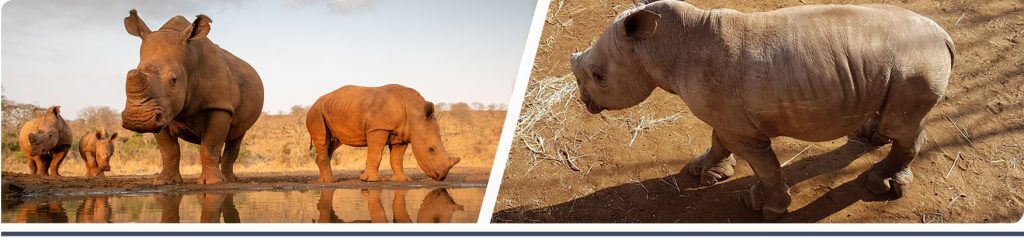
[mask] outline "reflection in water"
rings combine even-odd
[[[443,223],[452,222],[452,217],[455,212],[460,211],[464,211],[464,207],[456,203],[446,189],[440,188],[433,190],[424,197],[419,207],[416,222],[421,223]],[[366,207],[369,213],[370,220],[355,220],[349,222],[351,223],[388,223],[387,214],[381,197],[384,190],[376,189],[362,189],[360,192],[366,202]],[[318,219],[314,222],[323,223],[347,223],[337,216],[333,208],[334,190],[321,190],[317,208],[319,214]],[[392,205],[393,217],[392,222],[397,223],[413,223],[412,219],[409,214],[406,203],[406,192],[409,190],[393,190],[393,196]]]
[[[39,223],[57,223],[72,222],[83,223],[154,222],[169,223],[190,222],[213,223],[270,222],[363,223],[408,223],[475,222],[483,192],[482,188],[454,189],[458,195],[453,196],[446,188],[432,189],[333,189],[290,191],[265,191],[241,192],[215,191],[195,193],[163,193],[144,196],[123,196],[95,197],[40,200],[28,200],[3,210],[2,222]],[[468,211],[461,203],[472,205]]]
[[[111,208],[108,202],[108,197],[91,197],[83,199],[76,213],[76,222],[81,223],[109,223],[111,215]]]
[[[27,201],[21,204],[21,208],[16,218],[16,222],[23,223],[65,223],[69,221],[67,216],[59,200],[51,199],[52,200],[38,201]]]

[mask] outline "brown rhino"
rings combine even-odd
[[[761,210],[765,219],[776,219],[787,211],[791,198],[780,170],[780,164],[770,144],[772,137],[785,136],[807,141],[827,141],[855,132],[863,126],[862,136],[874,138],[876,145],[892,141],[892,151],[869,172],[865,181],[869,190],[877,194],[892,193],[897,198],[906,192],[913,178],[909,166],[926,138],[922,130],[923,118],[942,97],[951,73],[955,50],[950,36],[932,20],[902,8],[885,5],[807,5],[759,13],[743,13],[726,9],[704,10],[681,1],[662,1],[638,6],[621,13],[591,48],[571,56],[571,68],[578,81],[582,101],[590,113],[628,108],[643,102],[656,87],[680,96],[695,116],[713,128],[712,145],[708,152],[683,169],[700,178],[703,185],[711,185],[733,174],[733,153],[745,159],[751,166],[759,183],[753,186],[745,200],[754,210]]]
[[[213,43],[207,36],[211,29],[211,18],[201,14],[191,23],[181,16],[172,17],[158,31],[151,31],[135,11],[131,10],[124,22],[127,32],[142,39],[139,65],[127,73],[126,92],[127,96],[125,108],[122,114],[122,127],[137,132],[150,132],[154,134],[162,155],[162,172],[156,177],[155,184],[162,184],[180,182],[179,162],[180,152],[178,139],[199,144],[202,172],[196,181],[201,184],[210,184],[236,180],[233,168],[243,137],[261,114],[263,102],[263,88],[261,80],[256,71],[249,64]]]
[[[450,157],[442,143],[440,130],[434,112],[434,104],[425,100],[416,90],[399,85],[392,84],[379,87],[344,86],[319,98],[310,108],[307,114],[306,124],[311,140],[312,147],[316,148],[316,162],[320,171],[318,182],[327,183],[336,181],[333,176],[330,163],[331,155],[342,144],[357,147],[367,147],[366,169],[358,179],[371,182],[380,181],[378,170],[384,148],[388,147],[390,151],[390,161],[393,172],[392,181],[409,181],[403,170],[403,158],[407,146],[412,143],[412,150],[418,164],[428,177],[437,180],[444,180],[450,169],[461,160]]]
[[[92,177],[103,176],[105,171],[110,171],[109,161],[114,152],[114,142],[117,138],[118,133],[114,132],[109,134],[103,129],[86,133],[80,138],[79,153],[82,158],[86,163],[87,175]]]
[[[69,151],[73,141],[72,132],[70,127],[60,114],[60,106],[53,106],[43,111],[37,111],[35,119],[24,124],[21,129],[19,135],[19,145],[22,151],[29,159],[29,168],[33,174],[60,176],[59,170],[63,160]]]

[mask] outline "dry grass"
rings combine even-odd
[[[310,149],[304,115],[274,115],[264,114],[251,129],[245,138],[235,169],[238,173],[256,172],[315,171],[316,167],[314,163],[315,152]],[[439,117],[446,148],[452,155],[463,158],[458,166],[489,168],[492,163],[506,112],[502,110],[470,110],[465,113],[454,113],[450,111],[439,112]],[[111,160],[111,172],[107,175],[146,175],[155,174],[160,171],[160,154],[156,146],[155,140],[151,134],[139,134],[117,128],[122,138],[116,147],[117,153]],[[343,146],[336,151],[332,161],[333,168],[337,170],[361,170],[365,165],[366,149]],[[85,165],[77,151],[77,140],[88,128],[81,127],[72,122],[76,140],[72,152],[63,162],[61,175],[80,176],[85,174]],[[197,174],[201,171],[197,145],[181,141],[181,170],[184,175]],[[27,159],[18,150],[12,151],[4,148],[2,170],[23,173],[28,173]],[[418,168],[415,158],[407,150],[405,168]],[[381,165],[383,169],[389,169],[386,152]],[[5,136],[4,143],[11,142],[16,143],[16,138]]]

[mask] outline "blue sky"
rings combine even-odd
[[[152,30],[156,30],[174,15],[182,15],[190,20],[199,13],[209,15],[213,21],[210,39],[254,66],[262,78],[266,92],[264,110],[273,113],[298,105],[309,105],[322,95],[344,85],[378,85],[397,83],[417,89],[431,102],[453,102],[508,103],[531,22],[535,1],[481,0],[470,1],[450,0],[305,0],[253,1],[231,0],[201,1],[191,0],[163,1],[102,0],[98,1],[62,0],[14,0],[3,4],[0,55],[0,75],[3,94],[13,100],[45,106],[61,105],[66,118],[74,118],[83,106],[108,106],[121,110],[125,99],[124,85],[126,72],[137,65],[140,39],[125,33],[123,19],[133,7]]]

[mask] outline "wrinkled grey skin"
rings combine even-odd
[[[590,113],[629,108],[645,100],[657,87],[681,97],[695,116],[713,128],[712,145],[706,154],[688,164],[684,171],[700,178],[702,184],[711,185],[732,175],[735,162],[730,154],[738,155],[750,164],[760,182],[752,187],[745,201],[752,209],[761,211],[765,219],[776,219],[786,212],[791,201],[777,158],[771,147],[771,137],[786,136],[807,141],[828,141],[858,131],[878,146],[892,141],[892,151],[870,171],[865,181],[868,189],[877,194],[891,193],[898,197],[905,193],[913,177],[909,167],[925,138],[922,129],[924,117],[942,97],[950,75],[955,50],[949,35],[932,20],[907,10],[889,5],[808,5],[760,13],[742,13],[726,9],[704,10],[680,1],[662,1],[636,7],[619,15],[591,48],[571,56],[572,70],[577,79],[582,100]]]
[[[60,176],[59,171],[60,167],[70,148],[73,140],[71,128],[61,116],[59,106],[52,106],[45,110],[36,112],[36,118],[24,124],[19,133],[19,147],[29,160],[29,168],[32,174]]]
[[[89,132],[82,136],[79,143],[79,154],[86,163],[86,175],[91,177],[104,176],[104,172],[110,171],[110,167],[109,162],[114,153],[114,142],[117,138],[118,133],[109,133],[102,128],[96,131]]]

